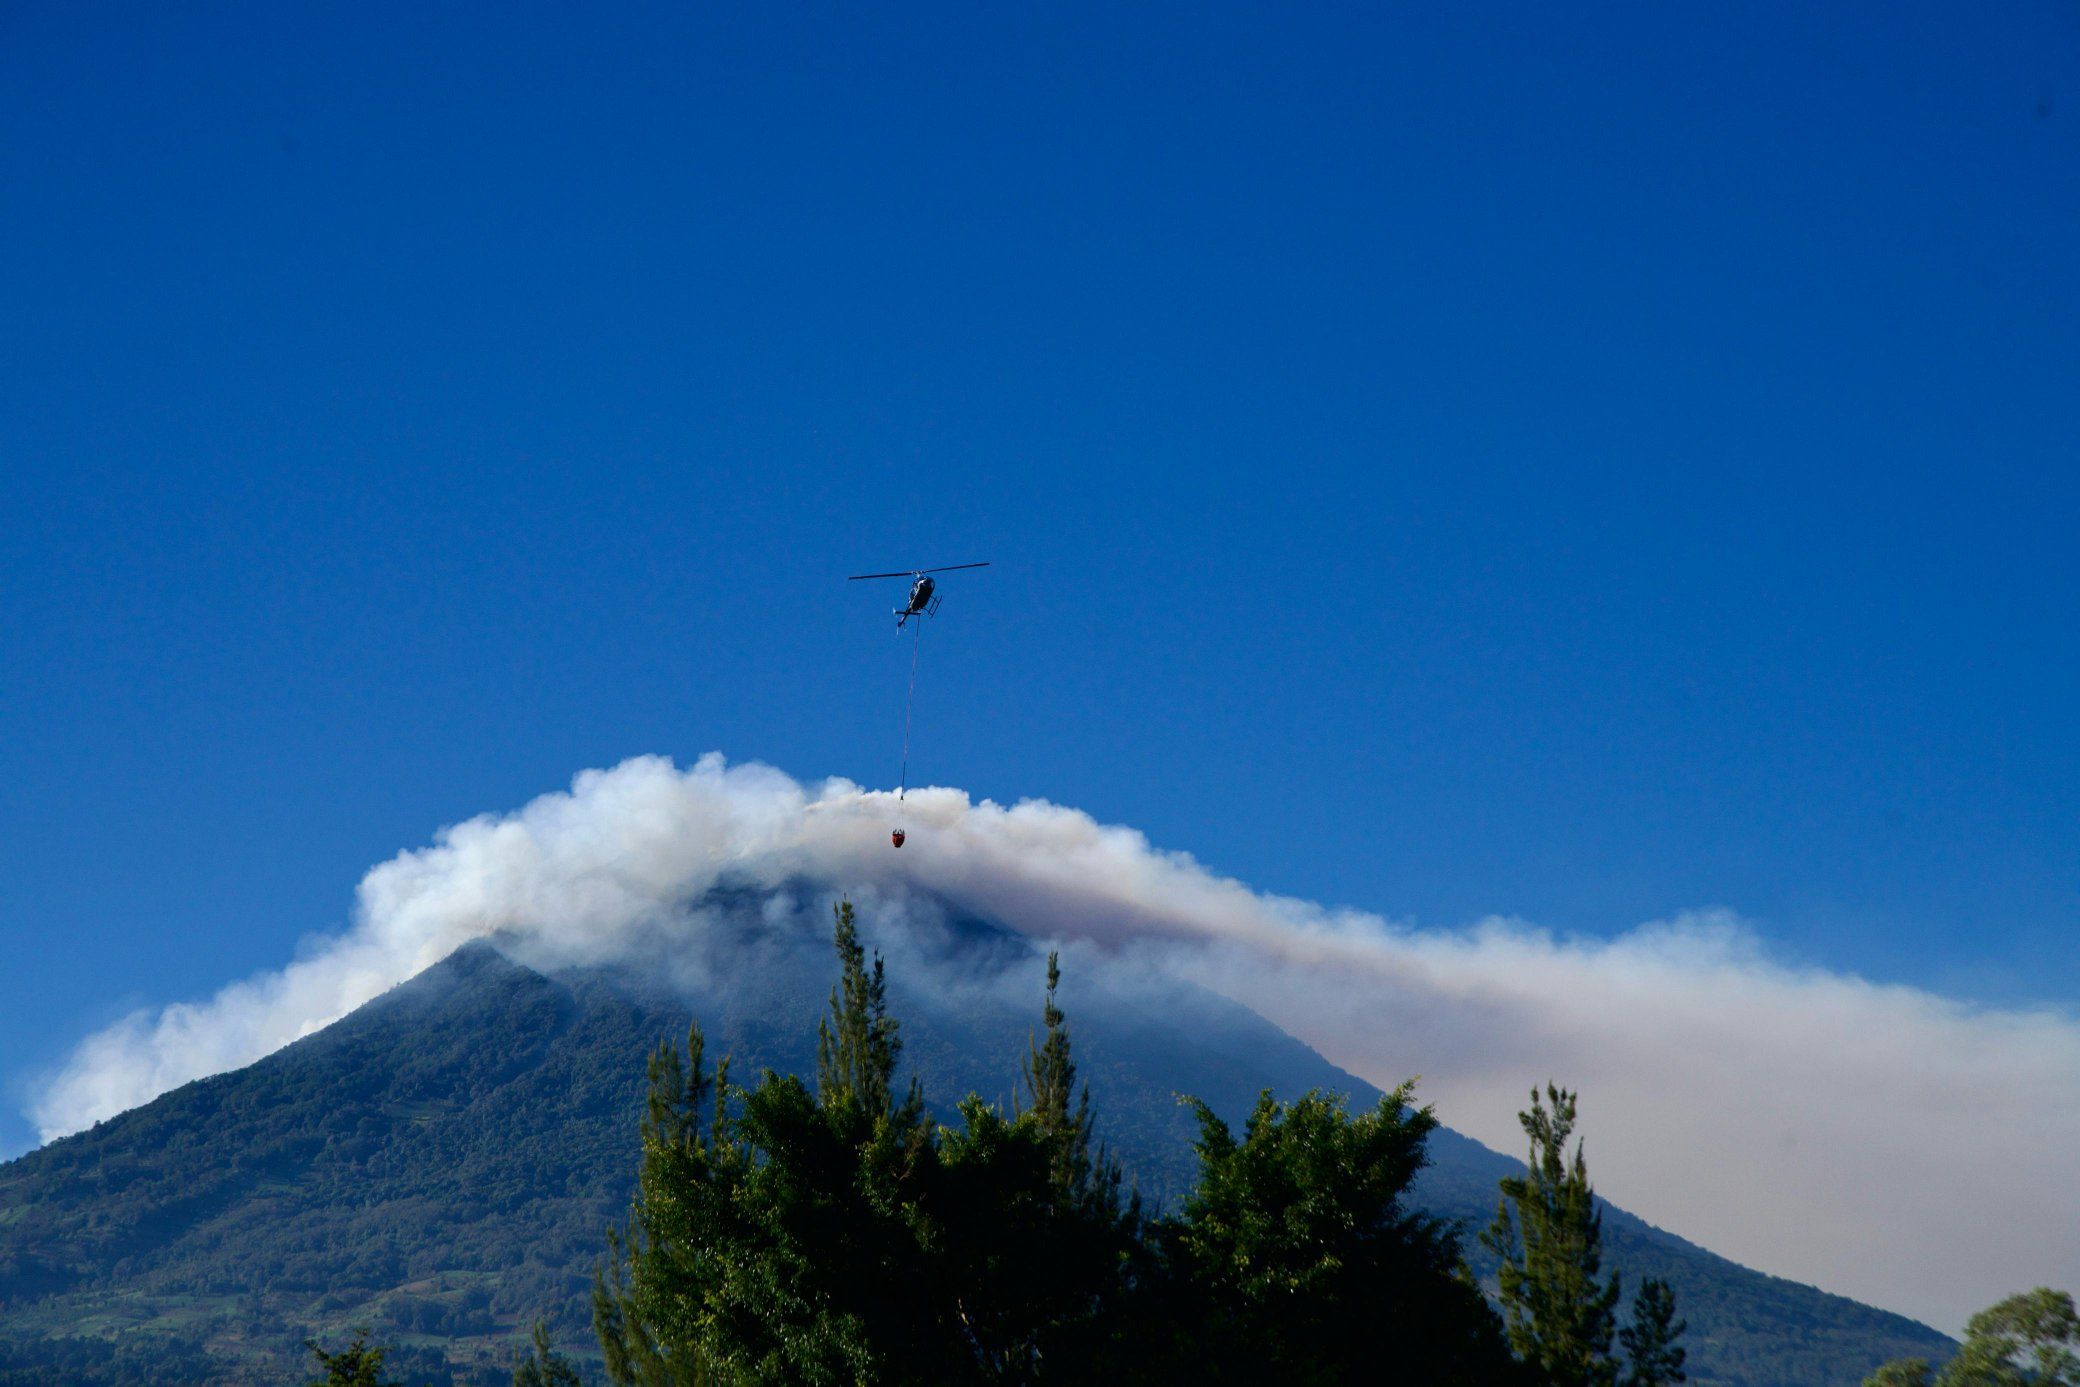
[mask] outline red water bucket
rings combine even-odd
[[[906,836],[904,830],[899,828],[892,831],[891,838],[894,847],[901,848],[904,844]]]

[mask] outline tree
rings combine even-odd
[[[923,1208],[926,1232],[946,1280],[945,1294],[980,1379],[994,1382],[1120,1380],[1129,1370],[1116,1350],[1130,1337],[1128,1302],[1145,1270],[1138,1199],[1120,1200],[1121,1170],[1101,1148],[1093,1155],[1095,1124],[1087,1086],[1079,1091],[1066,1018],[1057,1001],[1059,957],[1050,953],[1042,1015],[1044,1040],[1030,1041],[1023,1071],[1026,1098],[1010,1118],[972,1094],[959,1105],[962,1126],[939,1131],[940,1174]]]
[[[512,1382],[514,1387],[581,1387],[581,1378],[569,1359],[553,1351],[546,1323],[539,1319],[534,1322],[531,1332],[531,1355],[524,1357],[517,1353]]]
[[[2080,1318],[2070,1294],[2042,1287],[2010,1297],[1974,1315],[1967,1323],[1966,1337],[1957,1355],[1932,1377],[1926,1361],[1906,1358],[1885,1364],[1865,1379],[1864,1387],[1944,1387],[2075,1387],[2080,1384]]]
[[[2080,1320],[2071,1294],[2041,1287],[2009,1297],[1974,1315],[1967,1324],[1966,1338],[1958,1354],[1938,1377],[1938,1387],[2007,1387],[2011,1384],[2028,1384],[2032,1387],[2074,1387],[2080,1380]]]
[[[866,955],[849,902],[833,911],[838,983],[819,1027],[816,1088],[768,1070],[748,1092],[706,1072],[700,1027],[652,1055],[636,1200],[595,1280],[594,1319],[610,1379],[621,1384],[930,1382],[935,1383],[1370,1381],[1386,1377],[1442,1386],[1522,1380],[1495,1317],[1464,1271],[1455,1232],[1403,1204],[1436,1120],[1402,1089],[1354,1119],[1342,1099],[1311,1092],[1288,1108],[1264,1094],[1241,1140],[1199,1103],[1201,1182],[1178,1219],[1151,1224],[1121,1191],[1121,1170],[1099,1145],[1088,1089],[1079,1085],[1066,1017],[1058,1003],[1059,959],[1050,956],[1040,1032],[1028,1042],[1022,1098],[1009,1114],[972,1094],[958,1105],[958,1125],[931,1124],[915,1081],[898,1095],[899,1028],[888,1012],[883,963]]]
[[[825,1109],[855,1105],[862,1114],[893,1112],[893,1076],[902,1050],[898,1023],[887,1014],[885,965],[877,953],[870,971],[865,965],[865,950],[859,939],[853,907],[847,899],[834,906],[834,948],[840,964],[840,978],[831,995],[829,1011],[818,1027],[818,1097]],[[919,1108],[921,1100],[914,1082],[908,1099]]]
[[[1050,1148],[1050,1177],[1063,1201],[1084,1206],[1101,1219],[1122,1218],[1135,1225],[1141,1220],[1139,1194],[1131,1191],[1122,1202],[1123,1169],[1101,1145],[1093,1152],[1096,1123],[1087,1082],[1079,1090],[1066,1017],[1056,1000],[1060,977],[1059,953],[1049,952],[1042,1015],[1044,1038],[1037,1043],[1029,1038],[1028,1053],[1021,1069],[1026,1098],[1014,1115],[1035,1125]]]
[[[676,1045],[663,1041],[647,1062],[648,1089],[635,1205],[625,1230],[609,1229],[609,1254],[596,1273],[593,1294],[594,1326],[612,1382],[650,1387],[688,1387],[705,1382],[697,1322],[688,1316],[684,1299],[697,1284],[691,1260],[698,1245],[686,1241],[711,1228],[739,1182],[741,1151],[727,1139],[724,1100],[728,1091],[726,1058],[710,1081],[704,1066],[704,1037],[697,1023],[689,1028],[684,1062]],[[705,1134],[699,1126],[700,1106],[712,1096],[712,1122]]]
[[[1455,1232],[1404,1203],[1410,1184],[1427,1162],[1426,1139],[1437,1124],[1431,1109],[1411,1106],[1411,1085],[1402,1085],[1369,1112],[1353,1117],[1341,1096],[1312,1091],[1287,1106],[1262,1093],[1240,1138],[1202,1102],[1188,1099],[1199,1121],[1199,1179],[1177,1219],[1161,1229],[1180,1339],[1174,1351],[1201,1381],[1325,1383],[1396,1380],[1429,1384],[1509,1382],[1518,1376],[1492,1312],[1465,1276]]]
[[[356,1330],[349,1346],[335,1353],[326,1351],[314,1340],[306,1342],[306,1346],[317,1359],[324,1375],[310,1379],[308,1387],[399,1387],[383,1376],[383,1365],[387,1350],[369,1343],[369,1331],[363,1328]]]
[[[1967,1324],[1966,1344],[1953,1365],[1976,1364],[2021,1371],[2019,1380],[2041,1387],[2080,1385],[2080,1320],[2071,1294],[2041,1287],[2006,1299],[1973,1316]]]
[[[882,960],[868,967],[850,902],[835,905],[833,940],[841,975],[819,1033],[819,1076],[815,1095],[797,1077],[766,1072],[749,1092],[703,1073],[700,1029],[690,1031],[684,1064],[673,1046],[654,1056],[637,1195],[627,1230],[614,1235],[594,1288],[594,1319],[611,1378],[622,1383],[660,1384],[728,1380],[848,1383],[904,1375],[952,1381],[956,1340],[917,1293],[931,1282],[927,1249],[918,1236],[918,1211],[936,1169],[933,1131],[915,1083],[900,1103],[893,1097],[900,1036],[887,1010]]]
[[[1620,1283],[1616,1273],[1601,1283],[1600,1213],[1587,1174],[1582,1144],[1578,1142],[1570,1159],[1565,1149],[1576,1119],[1576,1095],[1548,1084],[1546,1093],[1553,1107],[1549,1113],[1533,1089],[1531,1111],[1518,1114],[1531,1146],[1526,1176],[1505,1178],[1496,1218],[1480,1240],[1500,1258],[1500,1295],[1512,1350],[1557,1387],[1614,1387],[1619,1369],[1611,1353]]]
[[[1649,1277],[1643,1281],[1633,1303],[1632,1322],[1618,1334],[1631,1366],[1625,1378],[1626,1387],[1666,1387],[1688,1380],[1683,1369],[1688,1352],[1676,1343],[1688,1325],[1675,1318],[1675,1298],[1672,1288],[1664,1281]]]
[[[1028,1105],[1026,1109],[1053,1149],[1050,1154],[1051,1179],[1064,1195],[1077,1198],[1089,1192],[1093,1167],[1090,1147],[1093,1125],[1088,1084],[1079,1092],[1065,1017],[1056,1000],[1060,974],[1058,953],[1049,952],[1047,968],[1047,984],[1042,1014],[1045,1041],[1037,1043],[1030,1040],[1022,1071]]]

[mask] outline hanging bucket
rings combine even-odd
[[[892,831],[891,838],[893,846],[899,849],[904,845],[906,835],[903,829],[898,828]]]

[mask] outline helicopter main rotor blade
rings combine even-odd
[[[897,577],[917,577],[923,574],[991,566],[989,561],[972,563],[916,570],[858,575],[849,575],[848,581]]]

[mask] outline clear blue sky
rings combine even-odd
[[[29,0],[0,17],[0,1083],[14,1085],[127,1007],[205,994],[346,923],[354,881],[375,860],[635,752],[765,759],[799,775],[895,781],[903,667],[882,591],[839,581],[856,570],[993,559],[956,583],[924,647],[916,778],[1079,805],[1264,887],[1449,927],[1495,911],[1596,935],[1696,905],[1740,910],[1787,956],[1994,1002],[2080,1003],[2080,571],[2080,11],[2071,4],[937,8],[78,5]]]

